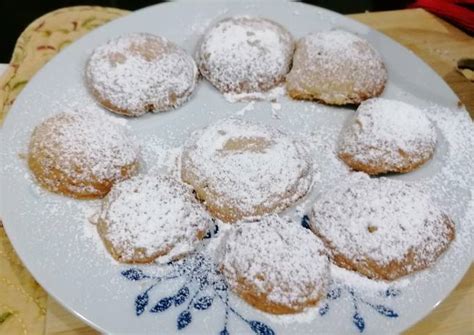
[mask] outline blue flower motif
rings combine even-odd
[[[324,316],[329,310],[329,306],[326,302],[322,307],[320,307],[318,311],[320,315],[320,316]]]
[[[219,230],[219,228],[217,224],[214,224],[214,228],[213,226],[212,231],[210,230],[209,229],[204,237],[204,239],[208,239],[216,235],[217,235],[217,234]]]
[[[359,310],[359,305],[362,304],[370,307],[380,314],[386,317],[391,318],[395,318],[399,317],[399,314],[390,308],[385,306],[381,304],[375,304],[368,301],[357,294],[354,289],[348,286],[342,285],[344,286],[336,286],[330,289],[327,295],[327,300],[318,310],[320,316],[324,316],[329,312],[330,308],[329,302],[339,299],[342,295],[343,292],[347,292],[352,300],[354,311],[352,317],[352,321],[358,331],[362,333],[365,329],[366,325],[363,317]],[[389,289],[382,292],[378,295],[385,297],[393,297],[399,295],[400,291],[393,289]],[[385,293],[389,291],[392,292],[397,292],[396,295],[388,295]]]
[[[365,328],[365,322],[362,316],[356,311],[353,316],[353,322],[360,332],[363,332]]]
[[[174,297],[174,302],[175,306],[178,306],[185,302],[188,297],[189,297],[190,291],[188,287],[185,286],[181,288]]]
[[[200,310],[205,310],[211,307],[211,306],[213,302],[213,297],[209,296],[205,296],[200,298],[194,304],[194,308]]]
[[[152,313],[164,312],[165,311],[172,305],[173,298],[169,297],[165,297],[158,301],[158,303],[149,311]]]
[[[399,289],[396,289],[392,287],[389,288],[383,292],[383,295],[386,297],[397,297],[401,293]]]
[[[310,224],[309,226],[310,220],[308,215],[304,215],[302,218],[301,223],[302,226],[307,229],[310,229]]]
[[[250,326],[251,328],[256,334],[261,335],[273,335],[275,334],[273,330],[271,328],[264,324],[258,321],[249,321]]]
[[[340,287],[336,287],[336,288],[330,290],[327,294],[327,299],[334,300],[338,299],[341,295],[341,289]]]
[[[190,311],[189,310],[185,310],[179,314],[177,322],[177,326],[178,330],[180,330],[188,326],[192,321],[192,316]]]
[[[223,330],[219,332],[219,335],[230,335],[227,329],[225,327]]]
[[[385,316],[391,318],[398,317],[398,313],[394,312],[393,310],[382,305],[371,305],[376,311]]]
[[[171,308],[183,308],[177,317],[176,324],[177,330],[181,330],[189,326],[193,320],[192,312],[201,313],[209,309],[215,304],[221,304],[224,308],[225,313],[222,330],[217,333],[221,335],[229,335],[228,324],[231,317],[246,324],[256,335],[276,335],[271,327],[260,321],[246,319],[229,303],[229,288],[224,278],[213,262],[201,253],[196,253],[184,259],[168,263],[169,272],[163,276],[157,276],[145,273],[141,268],[132,268],[122,271],[121,275],[126,279],[132,282],[140,281],[149,283],[149,287],[135,298],[135,312],[138,317],[146,312],[157,314],[161,313]],[[351,298],[353,307],[352,322],[355,327],[355,331],[364,332],[366,324],[360,308],[364,306],[368,306],[382,316],[389,318],[396,318],[400,315],[391,308],[379,303],[372,303],[361,296],[350,286],[333,284],[326,296],[326,300],[322,302],[317,312],[322,318],[330,312],[332,302],[336,301],[344,295]],[[184,279],[184,283],[178,291],[170,296],[162,297],[157,302],[150,302],[150,291],[160,284],[178,278]],[[402,292],[398,289],[391,287],[378,293],[380,298],[389,299],[398,297]],[[206,234],[205,238],[213,238],[218,232],[219,228],[216,224],[213,229]],[[309,217],[305,214],[300,222],[302,226],[309,229]]]
[[[152,307],[148,309],[150,313],[160,313],[165,311],[172,307],[177,307],[187,303],[185,308],[180,313],[177,318],[177,329],[180,330],[185,328],[191,324],[193,320],[192,310],[200,311],[204,311],[210,308],[217,300],[224,305],[225,311],[224,328],[218,333],[222,335],[230,335],[227,327],[230,315],[241,321],[245,322],[254,333],[258,335],[274,335],[275,333],[269,326],[260,321],[246,319],[236,310],[229,304],[228,286],[224,279],[212,261],[206,258],[204,255],[198,253],[183,260],[169,263],[170,271],[167,275],[160,277],[144,273],[141,269],[137,268],[128,269],[121,272],[122,276],[130,281],[147,280],[153,282],[145,291],[137,296],[135,300],[135,309],[137,317],[141,315],[147,310],[150,300],[149,292],[162,282],[178,278],[185,278],[185,284],[174,295],[160,298]],[[217,233],[217,229],[215,229],[213,234]]]
[[[147,291],[142,294],[137,296],[136,300],[135,301],[136,315],[138,316],[142,314],[145,310],[145,309],[148,304],[149,300],[148,291]]]
[[[148,277],[139,269],[132,268],[132,269],[127,270],[122,272],[122,275],[128,279],[129,280],[137,281]]]

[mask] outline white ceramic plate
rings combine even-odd
[[[451,291],[462,277],[471,262],[471,228],[473,216],[472,200],[474,143],[472,136],[472,124],[464,109],[457,107],[458,99],[444,82],[425,64],[410,52],[380,33],[336,13],[299,3],[263,2],[256,4],[234,3],[212,3],[211,2],[166,3],[141,10],[97,29],[67,48],[45,66],[24,89],[11,110],[2,130],[1,151],[1,214],[10,239],[21,259],[41,285],[69,310],[99,330],[110,333],[135,333],[240,334],[245,333],[274,334],[343,333],[393,333],[401,331],[422,318]],[[361,279],[350,279],[334,282],[327,300],[302,315],[292,318],[278,318],[255,310],[230,293],[221,281],[210,281],[207,262],[195,257],[180,265],[170,265],[158,270],[156,266],[134,267],[116,264],[109,257],[86,221],[84,210],[98,203],[76,201],[39,190],[32,180],[24,162],[18,155],[25,151],[32,128],[47,116],[67,109],[95,105],[84,86],[83,73],[85,63],[92,49],[113,37],[130,32],[149,32],[165,36],[192,52],[199,36],[206,27],[221,18],[236,14],[249,14],[267,17],[285,25],[296,38],[308,33],[337,27],[354,32],[368,39],[382,54],[388,69],[389,81],[383,96],[401,99],[426,109],[437,126],[440,140],[434,159],[415,172],[394,178],[422,182],[432,191],[432,195],[457,223],[457,238],[448,251],[433,268],[389,285],[370,283]],[[315,185],[314,196],[341,179],[345,171],[341,163],[334,158],[333,151],[339,129],[353,111],[349,108],[330,108],[313,103],[290,101],[285,96],[278,99],[278,106],[265,102],[231,104],[206,82],[202,81],[191,101],[178,110],[128,120],[128,125],[140,141],[179,146],[191,131],[220,118],[235,116],[261,120],[312,140],[322,179]],[[144,155],[148,169],[160,160],[149,153]],[[304,215],[305,203],[300,211],[292,211],[294,215]],[[179,274],[177,278],[165,280],[167,274]]]

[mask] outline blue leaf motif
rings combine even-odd
[[[388,288],[385,292],[385,296],[388,297],[395,297],[399,295],[401,293],[400,290],[392,287]]]
[[[355,314],[353,316],[353,322],[358,329],[361,334],[364,330],[365,326],[365,322],[362,316],[357,312],[355,312]]]
[[[203,238],[203,239],[207,239],[211,238],[212,234],[210,230],[209,229],[206,233],[206,234]]]
[[[319,312],[320,316],[324,316],[329,310],[329,306],[327,303],[319,309]]]
[[[249,324],[251,328],[255,333],[255,334],[262,335],[274,335],[275,333],[270,327],[261,322],[257,321],[249,321]]]
[[[165,311],[171,306],[173,299],[174,298],[169,297],[165,297],[158,301],[158,303],[149,311],[152,313],[156,313]]]
[[[309,224],[310,220],[308,215],[304,215],[302,218],[301,224],[304,228],[309,229],[310,229],[310,225]]]
[[[138,316],[142,314],[144,312],[145,308],[148,304],[149,300],[149,297],[147,292],[145,292],[142,294],[137,296],[135,302],[136,315]]]
[[[178,330],[180,330],[188,326],[192,321],[192,316],[190,311],[189,310],[185,310],[179,314],[177,321],[177,326]]]
[[[377,305],[373,306],[376,311],[384,316],[394,318],[399,316],[396,312],[382,305]]]
[[[213,297],[209,296],[205,296],[200,298],[194,303],[194,308],[200,310],[206,310],[212,305],[213,301]]]
[[[196,278],[199,283],[200,287],[200,290],[204,289],[205,287],[209,285],[208,279],[207,276],[201,276],[197,278]]]
[[[219,335],[230,335],[227,329],[225,327],[220,333],[219,331]]]
[[[125,270],[120,273],[125,277],[125,278],[129,280],[134,281],[140,280],[148,277],[142,271],[142,270],[134,268],[130,268],[132,269]]]
[[[206,239],[208,239],[212,237],[212,236],[217,234],[219,230],[219,228],[217,224],[215,224],[213,228],[213,229],[212,233],[211,230],[208,230],[206,234],[203,238]]]
[[[327,293],[327,298],[333,300],[338,299],[341,295],[341,290],[340,288],[336,288],[331,290]]]
[[[174,297],[174,302],[175,306],[178,306],[185,302],[189,295],[189,288],[185,286],[181,288]]]
[[[226,291],[228,287],[224,280],[219,280],[213,284],[214,289],[218,291]]]

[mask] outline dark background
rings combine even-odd
[[[30,22],[42,15],[50,11],[64,7],[82,5],[94,5],[121,8],[122,9],[134,10],[154,4],[158,3],[163,1],[135,0],[38,0],[34,1],[10,0],[0,0],[0,63],[8,63],[10,59],[13,48],[17,38]],[[336,11],[344,14],[368,11],[375,11],[395,9],[404,7],[408,1],[400,0],[322,0],[318,1],[303,1]]]

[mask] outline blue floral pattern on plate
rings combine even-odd
[[[149,282],[149,287],[135,298],[135,312],[138,317],[146,312],[158,314],[172,308],[184,308],[177,317],[176,324],[177,330],[184,329],[193,322],[193,312],[206,311],[215,303],[219,303],[224,306],[225,311],[222,329],[218,335],[229,335],[228,326],[229,320],[232,316],[238,321],[246,323],[255,334],[262,335],[274,335],[275,331],[269,326],[261,321],[248,319],[241,315],[229,302],[228,286],[224,278],[211,260],[201,253],[195,253],[182,260],[168,263],[169,271],[165,274],[159,276],[145,273],[141,268],[130,268],[121,272],[122,276],[130,281],[144,281]],[[349,296],[353,306],[352,322],[358,331],[362,333],[366,326],[365,320],[361,312],[360,305],[366,305],[382,316],[389,318],[396,318],[400,315],[392,309],[384,305],[370,302],[359,294],[350,286],[333,283],[332,284],[325,301],[321,302],[316,312],[322,317],[328,314],[331,308],[331,303],[345,295]],[[160,284],[173,279],[184,278],[184,284],[172,295],[162,297],[155,302],[150,301],[150,292]],[[389,288],[379,293],[382,298],[395,298],[401,294],[400,290],[393,288]],[[309,218],[305,214],[301,221],[302,227],[309,228]],[[204,238],[210,238],[218,233],[218,226],[216,225],[213,232],[208,233]]]
[[[390,318],[396,318],[399,316],[397,312],[386,306],[381,304],[375,304],[368,301],[355,292],[353,288],[344,285],[333,288],[328,292],[326,300],[319,309],[319,315],[322,316],[326,315],[330,309],[330,302],[339,299],[342,295],[345,292],[350,295],[353,305],[354,312],[352,317],[352,321],[359,331],[359,332],[363,332],[365,328],[365,321],[362,315],[361,316],[359,305],[362,304],[369,306],[383,316]],[[399,295],[401,291],[391,288],[390,288],[381,293],[384,297],[395,297]]]
[[[262,335],[274,335],[275,333],[270,327],[262,322],[245,318],[234,308],[229,303],[228,287],[225,281],[218,271],[214,264],[202,254],[198,253],[181,261],[169,263],[171,269],[169,273],[163,276],[148,275],[138,268],[132,268],[122,271],[121,274],[130,281],[141,281],[146,280],[151,282],[151,285],[143,292],[136,297],[135,302],[135,307],[136,315],[139,316],[148,310],[151,313],[161,313],[172,307],[185,306],[177,318],[177,330],[185,329],[193,321],[193,311],[204,311],[208,309],[217,301],[224,305],[225,311],[225,315],[223,323],[223,329],[218,333],[221,335],[226,335],[230,334],[227,327],[229,319],[232,316],[243,322],[247,323],[250,328],[255,334]],[[181,277],[185,277],[185,283],[174,295],[163,297],[157,301],[154,305],[150,302],[149,294],[158,284]],[[189,287],[195,287],[194,291]]]

